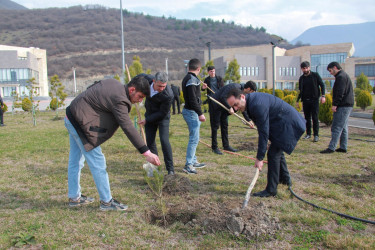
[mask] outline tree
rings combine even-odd
[[[29,90],[29,99],[31,103],[31,110],[33,121],[33,125],[36,126],[36,112],[38,108],[39,104],[39,102],[38,100],[36,104],[34,101],[34,97],[39,95],[38,93],[38,89],[36,86],[37,84],[35,78],[33,77],[26,82],[30,84],[25,87]]]
[[[50,106],[51,110],[57,111],[56,112],[55,120],[56,119],[58,119],[58,109],[59,107],[63,107],[65,105],[64,102],[67,96],[67,93],[64,92],[65,86],[63,86],[59,79],[58,75],[55,74],[55,75],[51,77],[50,82],[50,88],[49,95],[51,98]]]
[[[357,82],[356,87],[366,91],[371,92],[372,88],[366,75],[362,72],[357,78]]]
[[[330,126],[331,125],[333,120],[332,101],[332,97],[329,93],[327,96],[326,94],[326,102],[322,104],[323,103],[320,103],[319,108],[319,113],[318,117],[320,121],[324,123],[328,126]]]
[[[226,73],[225,71],[224,81],[228,81],[235,83],[240,83],[240,79],[241,77],[239,73],[239,67],[240,67],[236,59],[234,59],[229,63]]]
[[[362,90],[358,95],[356,98],[356,105],[360,107],[361,107],[362,110],[364,110],[369,106],[372,104],[372,97],[370,93],[366,90]]]
[[[131,79],[132,78],[139,74],[144,73],[143,66],[141,62],[140,61],[140,57],[135,55],[134,57],[133,55],[133,60],[132,64],[128,67],[130,75]],[[128,83],[129,81],[127,72],[124,72],[125,76],[125,82]],[[148,68],[146,72],[147,74],[151,73],[151,70],[149,69]]]

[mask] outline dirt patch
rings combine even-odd
[[[163,192],[170,195],[174,195],[183,194],[192,191],[193,187],[189,179],[186,177],[176,174],[174,175],[169,175],[165,176],[164,181],[164,183]]]
[[[258,140],[257,137],[252,137],[247,140],[246,141],[240,140],[236,142],[236,148],[241,151],[257,151],[257,144]]]

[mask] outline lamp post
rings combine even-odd
[[[76,96],[77,91],[76,76],[75,72],[76,68],[74,67],[72,67],[73,73],[74,87],[74,96]]]
[[[166,70],[167,78],[169,78],[168,73],[168,58],[165,58],[165,62],[166,66],[165,64]]]
[[[122,49],[122,66],[123,74],[121,75],[125,74],[125,60],[124,43],[124,39],[123,22],[123,15],[122,4],[122,0],[120,0],[120,5],[121,21],[121,33]]]
[[[275,97],[275,89],[276,73],[276,62],[275,49],[276,45],[272,42],[269,43],[272,45],[272,70],[273,86],[273,94]]]
[[[208,56],[210,62],[211,59],[211,42],[207,42],[206,45],[208,48]]]
[[[188,72],[188,66],[189,60],[184,60],[185,68],[187,74]]]

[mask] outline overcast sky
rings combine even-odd
[[[248,26],[251,24],[254,28],[263,26],[268,33],[279,35],[290,41],[297,37],[309,28],[316,26],[325,25],[348,24],[375,21],[375,7],[374,0],[314,0],[308,1],[286,0],[194,0],[188,1],[184,0],[122,0],[122,4],[123,8],[128,10],[156,16],[175,17],[178,19],[184,19],[199,20],[202,18],[209,18],[220,21],[224,18],[226,22],[234,21],[237,24]],[[46,0],[12,0],[15,2],[31,9],[35,8],[66,7],[79,5],[96,4],[108,7],[116,8],[120,9],[120,0],[60,0],[56,1]]]

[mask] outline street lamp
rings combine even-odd
[[[275,97],[275,84],[276,78],[275,80],[276,76],[276,62],[275,49],[276,45],[272,42],[269,43],[272,45],[272,68],[273,72],[272,70],[273,86],[273,94]]]
[[[185,67],[186,71],[187,74],[188,72],[188,66],[189,60],[184,60]]]
[[[125,61],[124,42],[124,38],[123,21],[123,15],[122,4],[122,0],[120,0],[120,4],[121,20],[121,33],[122,49],[122,64],[123,74],[125,74]]]
[[[208,48],[208,56],[210,62],[211,59],[211,42],[207,42],[206,45]]]

